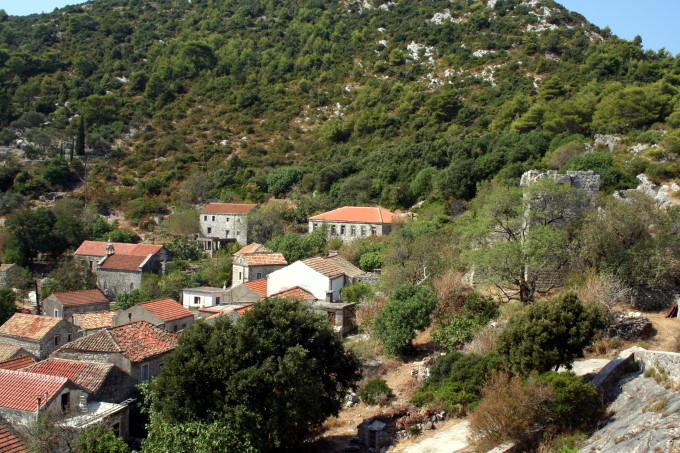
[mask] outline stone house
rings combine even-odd
[[[0,265],[0,287],[3,288],[9,286],[12,280],[12,277],[21,271],[21,267],[16,264],[8,263]]]
[[[32,314],[16,313],[0,327],[0,343],[20,347],[40,360],[47,358],[50,354],[66,343],[78,338],[81,334],[73,323],[60,318]]]
[[[182,290],[181,295],[182,305],[187,308],[192,307],[197,307],[201,308],[224,304],[224,296],[227,291],[225,288],[209,287],[196,287],[194,288],[187,288]]]
[[[255,204],[219,203],[208,203],[200,212],[199,222],[200,230],[200,235],[197,239],[202,245],[207,254],[212,256],[213,252],[223,247],[226,243],[233,242],[238,242],[244,244],[248,243],[248,232],[247,215],[258,207]]]
[[[0,344],[0,361],[3,361],[22,356],[29,353],[20,346],[12,345]]]
[[[254,243],[245,247],[234,254],[232,277],[232,285],[236,285],[250,281],[265,278],[271,273],[288,265],[287,261],[281,253],[273,252],[269,249],[259,244]]]
[[[51,358],[58,358],[92,362],[107,363],[114,364],[130,377],[135,384],[148,380],[158,375],[167,355],[173,351],[177,345],[177,336],[164,330],[160,329],[145,321],[137,321],[110,328],[78,339],[63,346],[53,354]]]
[[[110,305],[109,301],[103,293],[97,288],[92,290],[61,292],[53,293],[42,302],[43,308],[43,312],[48,316],[52,316],[61,318],[72,321],[74,313],[84,313],[108,310]]]
[[[267,297],[267,279],[260,279],[251,281],[238,285],[232,287],[227,290],[224,295],[224,304],[234,305],[255,303]]]
[[[88,263],[91,270],[94,274],[97,270],[97,264],[105,257],[112,254],[147,257],[152,254],[153,267],[152,272],[157,273],[164,273],[165,263],[171,261],[172,257],[171,253],[162,245],[144,244],[133,244],[113,242],[95,241],[84,241],[74,253],[74,257],[78,258]]]
[[[121,311],[117,310],[109,310],[111,311],[106,311],[87,313],[75,313],[73,316],[73,323],[81,329],[83,335],[90,335],[101,330],[115,326],[114,325],[113,317]]]
[[[194,322],[194,317],[193,313],[171,298],[166,298],[138,304],[125,310],[121,310],[113,319],[114,325],[120,325],[131,322],[141,321],[145,321],[161,329],[171,332],[178,332]]]
[[[309,233],[326,228],[326,239],[340,239],[344,242],[349,242],[359,239],[374,236],[381,236],[389,234],[394,224],[403,221],[400,217],[388,210],[380,207],[360,207],[347,206],[319,214],[309,218]]]

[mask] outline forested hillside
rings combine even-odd
[[[165,210],[167,205],[209,199],[262,201],[272,196],[294,198],[305,215],[313,210],[346,204],[380,203],[390,208],[407,207],[420,200],[468,200],[475,196],[477,182],[490,179],[515,180],[528,168],[593,169],[602,174],[604,190],[637,186],[636,175],[644,171],[657,183],[678,176],[680,63],[665,51],[644,51],[639,40],[631,42],[619,39],[550,0],[436,1],[358,2],[330,0],[243,1],[98,0],[45,14],[20,17],[0,15],[0,144],[22,150],[6,153],[0,176],[1,210],[5,212],[49,191],[74,189],[87,180],[87,198],[101,212],[124,207],[133,219]],[[581,156],[595,133],[623,135],[620,145]],[[637,142],[650,146],[638,153],[627,152]],[[85,167],[77,155],[98,156]]]

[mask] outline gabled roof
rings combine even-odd
[[[171,298],[166,298],[138,304],[139,306],[145,309],[163,321],[166,322],[191,316],[193,318],[193,313]]]
[[[240,258],[242,258],[248,266],[262,266],[287,265],[288,263],[284,256],[280,253],[271,252],[273,253],[249,253],[240,255]]]
[[[325,258],[321,257],[315,257],[302,260],[303,263],[312,269],[316,271],[329,278],[333,278],[343,274],[342,270],[337,266]]]
[[[0,327],[0,334],[10,336],[35,340],[40,340],[46,336],[52,328],[53,328],[60,322],[66,322],[59,318],[48,316],[20,313],[16,313]]]
[[[150,254],[157,254],[163,247],[162,245],[144,244],[133,244],[113,242],[114,254],[142,256],[146,257]],[[106,256],[106,248],[108,243],[104,241],[84,241],[75,252],[74,255],[99,256]]]
[[[400,218],[390,211],[380,207],[362,207],[346,206],[334,210],[319,214],[308,219],[311,220],[316,220],[337,221],[363,223],[390,224],[398,220]]]
[[[152,357],[172,351],[177,346],[177,336],[156,327],[145,321],[137,321],[110,328],[75,340],[62,346],[59,350],[84,351],[106,353],[120,353],[133,362],[140,362]]]
[[[286,298],[293,298],[301,300],[306,300],[315,299],[314,295],[299,286],[295,286],[295,287],[283,290],[277,293],[270,295],[269,298],[275,297]]]
[[[261,244],[256,243],[252,243],[247,245],[235,253],[233,255],[240,255],[250,253],[272,253],[272,250]]]
[[[206,214],[246,214],[253,210],[257,205],[255,204],[248,204],[226,203],[209,203],[199,212]]]
[[[21,351],[22,347],[12,345],[0,344],[0,361],[7,360],[14,357]]]
[[[222,293],[226,291],[226,289],[221,287],[208,287],[202,286],[204,287],[199,287],[185,288],[181,291],[183,291],[201,292],[206,293]]]
[[[254,281],[245,282],[244,285],[251,289],[263,297],[267,297],[267,280],[265,279],[252,280]]]
[[[42,396],[42,407],[54,397],[68,382],[67,378],[42,375],[23,371],[7,370],[0,369],[0,407],[34,412],[37,407],[37,398]]]
[[[18,437],[8,430],[6,426],[0,424],[0,453],[28,453],[28,451],[24,445]]]
[[[30,356],[26,355],[21,356],[10,359],[0,362],[0,369],[15,370],[19,370],[34,364],[37,362]]]
[[[46,360],[25,368],[24,371],[51,376],[62,377],[70,380],[93,393],[99,390],[99,389],[114,366],[111,364],[75,361],[55,358]]]
[[[99,267],[101,269],[132,271],[140,271],[140,267],[147,259],[149,255],[145,256],[129,255],[123,255],[115,254],[107,257]]]
[[[84,313],[77,313],[73,314],[74,324],[75,324],[85,330],[89,330],[100,329],[114,326],[113,317],[121,311],[117,310],[110,310],[112,311],[107,311]]]
[[[343,273],[349,277],[353,278],[361,275],[365,275],[367,273],[362,270],[341,256],[340,255],[336,255],[325,258],[330,262],[339,268]]]
[[[75,291],[52,293],[50,297],[54,297],[63,306],[73,306],[100,303],[108,303],[109,301],[103,293],[98,289],[91,289],[93,290]]]

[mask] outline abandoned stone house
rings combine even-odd
[[[0,343],[7,345],[20,347],[39,360],[45,359],[53,352],[66,343],[78,338],[82,335],[74,324],[64,319],[40,315],[16,313],[0,327]]]
[[[7,263],[0,265],[0,287],[5,288],[3,287],[8,287],[11,283],[14,276],[21,272],[21,268],[18,264]]]
[[[389,234],[395,224],[402,221],[400,217],[388,210],[380,207],[362,207],[346,206],[334,210],[319,214],[309,218],[309,232],[325,229],[327,239],[340,239],[344,242],[349,242],[359,239],[374,236],[381,236]]]
[[[114,325],[121,325],[130,322],[141,321],[145,321],[161,329],[171,332],[177,332],[194,323],[194,317],[193,313],[171,298],[166,298],[138,304],[125,310],[122,310],[113,317]]]
[[[232,276],[232,285],[238,285],[250,281],[265,278],[271,273],[288,265],[287,259],[280,253],[274,252],[260,244],[253,243],[243,248],[234,254]]]
[[[173,351],[177,345],[177,335],[162,330],[145,321],[137,321],[106,329],[66,344],[52,354],[52,358],[58,358],[92,362],[107,363],[114,364],[133,379],[134,384],[146,381],[158,375],[167,355]]]
[[[219,203],[208,203],[199,213],[199,220],[200,234],[197,239],[202,246],[206,253],[210,256],[229,242],[237,242],[243,244],[247,244],[248,240],[248,228],[247,215],[258,207],[255,204]]]
[[[3,361],[22,356],[27,354],[28,352],[21,347],[14,345],[0,344],[0,361]]]
[[[163,245],[143,244],[133,244],[113,242],[95,241],[84,241],[74,253],[74,257],[78,258],[88,263],[91,270],[94,274],[97,270],[97,264],[104,258],[113,254],[129,256],[147,257],[152,254],[153,267],[152,272],[157,273],[163,273],[165,264],[173,259],[171,254]]]
[[[54,293],[49,296],[42,302],[43,306],[43,312],[46,315],[65,319],[73,322],[73,315],[76,313],[84,313],[102,311],[108,310],[110,305],[109,301],[103,293],[97,288],[92,290],[61,292]]]

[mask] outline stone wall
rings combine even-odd
[[[538,170],[531,170],[524,173],[521,178],[520,186],[527,186],[541,179],[549,178],[554,180],[559,183],[569,184],[574,187],[585,190],[589,192],[595,192],[599,191],[600,185],[600,175],[592,171],[567,171],[566,174],[560,174],[553,170],[542,172]]]
[[[237,257],[234,261],[232,273],[232,286],[255,280],[262,278],[266,278],[269,274],[286,266],[285,265],[257,266],[247,266],[246,264],[242,264],[243,258]],[[258,273],[261,275],[258,277]]]
[[[391,224],[371,223],[364,223],[318,220],[310,220],[308,225],[309,233],[326,227],[327,231],[326,236],[328,240],[335,239],[340,239],[344,242],[351,242],[357,239],[368,238],[366,237],[388,235],[391,230]]]
[[[40,340],[35,340],[17,337],[10,335],[0,335],[0,343],[8,345],[21,347],[39,360],[43,360],[47,358],[56,350],[68,342],[74,340],[82,335],[78,327],[71,323],[64,320],[62,320]]]
[[[638,362],[643,370],[650,368],[654,368],[658,371],[664,371],[668,373],[668,378],[676,384],[680,384],[680,353],[660,351],[653,351],[640,349],[634,352],[634,360]]]
[[[105,269],[97,269],[97,287],[110,299],[114,299],[118,294],[141,288],[142,272],[140,271],[128,271]]]
[[[248,231],[247,218],[245,214],[219,214],[201,213],[199,219],[201,236],[208,238],[233,239],[242,244],[247,244]]]
[[[58,302],[56,298],[51,295],[43,301],[43,313],[48,316],[54,316],[54,311],[58,310],[60,318],[72,321],[72,315],[76,313],[85,313],[105,311],[109,310],[110,304],[109,302],[101,302],[89,304],[82,304],[63,307],[61,303]]]

